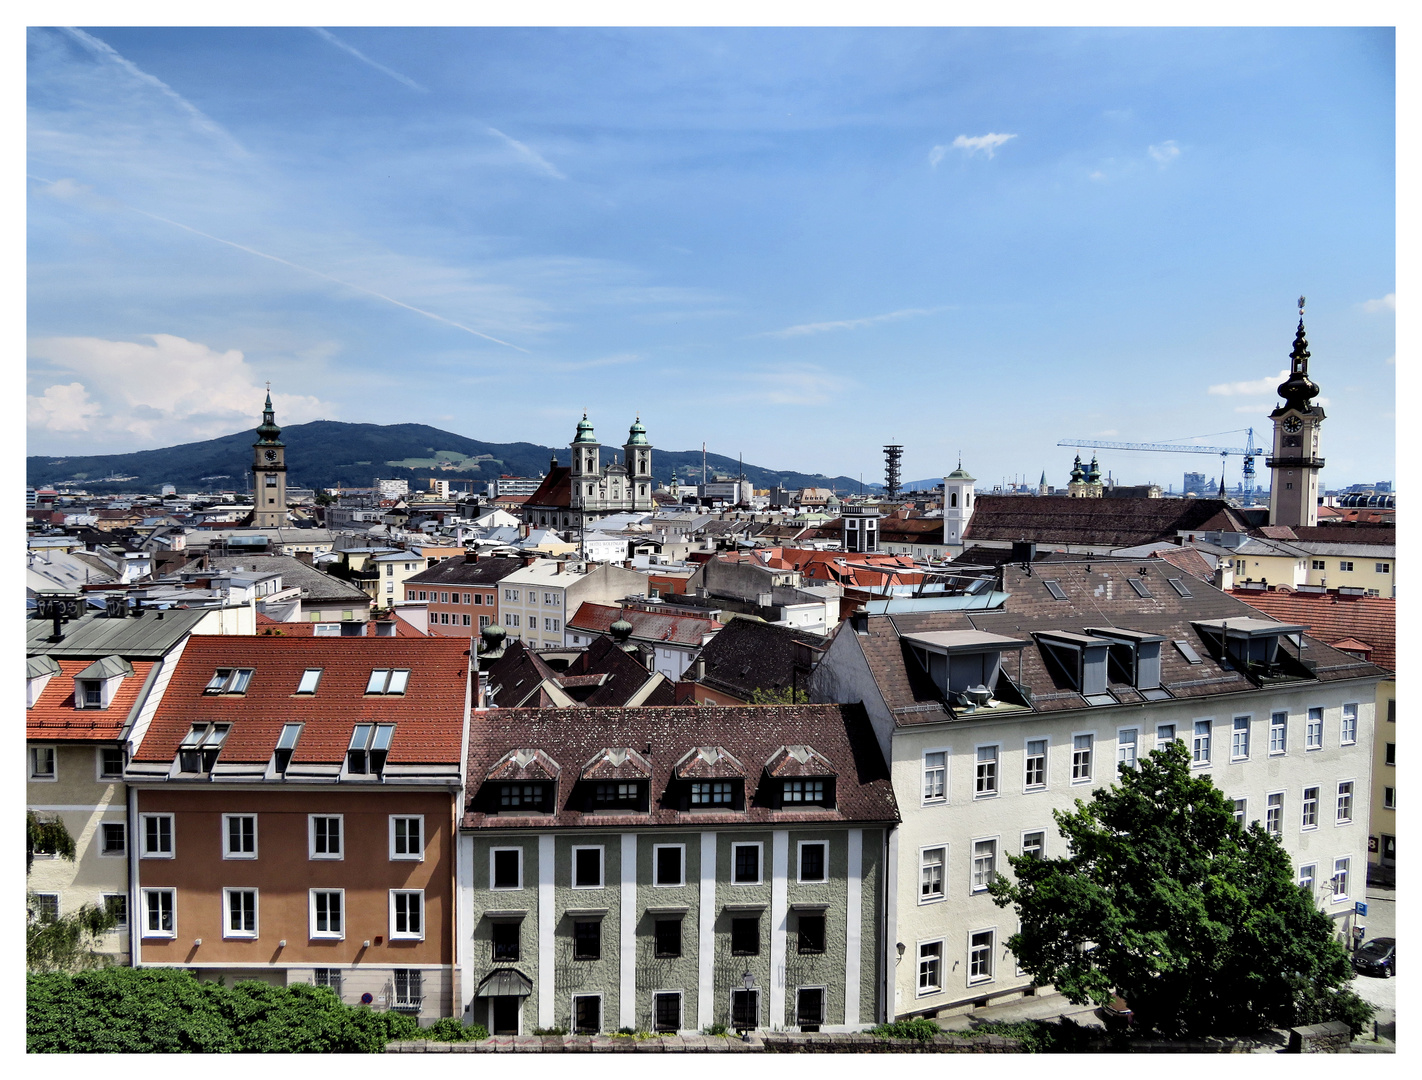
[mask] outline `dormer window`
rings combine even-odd
[[[255,669],[233,668],[218,668],[204,689],[204,694],[244,694]]]
[[[1166,639],[1162,636],[1117,627],[1107,628],[1089,628],[1087,634],[1108,641],[1108,672],[1111,680],[1133,686],[1146,700],[1165,700],[1171,696],[1161,686],[1161,669],[1160,650]]]
[[[301,723],[293,723],[284,725],[274,753],[273,764],[274,772],[280,776],[285,776],[290,764],[293,753],[303,727]]]
[[[782,801],[787,807],[795,805],[826,805],[827,781],[823,779],[791,779],[783,781]]]
[[[82,709],[95,709],[103,707],[103,682],[99,680],[76,680],[75,707]]]
[[[1292,678],[1314,678],[1311,665],[1280,647],[1282,639],[1293,644],[1297,650],[1302,648],[1302,636],[1309,628],[1299,625],[1289,625],[1264,619],[1247,617],[1197,622],[1192,624],[1203,638],[1213,657],[1224,667],[1240,671],[1255,683]]]
[[[324,669],[305,669],[295,692],[303,695],[314,694],[316,690]]]
[[[357,724],[354,729],[347,755],[347,773],[357,775],[381,775],[395,728],[394,724]]]
[[[640,789],[642,785],[635,781],[622,783],[598,783],[594,785],[593,801],[595,809],[627,808],[636,810],[640,805]]]
[[[230,728],[229,724],[202,723],[193,725],[179,747],[178,756],[179,771],[183,773],[209,773],[215,764],[223,742]]]
[[[1028,641],[975,630],[952,630],[905,634],[902,638],[943,699],[955,710],[972,711],[982,708],[999,708],[1005,705],[1026,706],[1026,699],[1003,670],[1003,653],[1026,648]]]
[[[1048,668],[1059,684],[1063,683],[1082,695],[1090,705],[1109,705],[1117,703],[1116,698],[1108,692],[1108,642],[1102,639],[1064,631],[1052,631],[1035,634]]]
[[[503,811],[514,810],[541,810],[544,806],[546,785],[541,783],[499,784],[499,809]]]
[[[732,781],[709,781],[691,783],[691,804],[695,807],[723,806],[732,809],[735,803],[736,782]]]
[[[376,669],[372,671],[365,694],[401,694],[405,693],[410,673],[409,669]]]

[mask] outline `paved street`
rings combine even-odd
[[[1380,1036],[1390,1039],[1395,1039],[1396,978],[1383,979],[1369,976],[1355,975],[1351,987],[1363,998],[1378,1007],[1377,1021]],[[1369,911],[1364,921],[1366,928],[1365,940],[1381,937],[1395,937],[1396,919],[1395,891],[1370,886],[1366,894]]]

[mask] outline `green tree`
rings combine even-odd
[[[97,951],[98,944],[117,926],[117,914],[105,906],[86,904],[64,916],[46,906],[33,891],[27,891],[27,924],[26,928],[27,968],[32,971],[75,971],[107,964],[111,959]],[[73,862],[76,850],[74,840],[61,820],[26,811],[27,844],[27,876],[32,868],[35,853],[51,855]]]
[[[1002,875],[990,887],[997,905],[1014,905],[1022,927],[1007,944],[1037,984],[1054,984],[1071,1002],[1104,1004],[1119,990],[1135,1011],[1139,1023],[1169,1036],[1239,1031],[1314,1021],[1336,1015],[1356,1015],[1356,994],[1339,990],[1351,976],[1345,951],[1334,938],[1332,922],[1295,882],[1288,854],[1257,822],[1244,830],[1234,819],[1231,805],[1207,776],[1192,775],[1189,754],[1180,741],[1142,758],[1138,768],[1120,767],[1118,785],[1094,791],[1089,804],[1077,799],[1074,812],[1053,812],[1069,853],[1054,860],[1008,857],[1016,881]]]
[[[324,489],[317,489],[314,496],[314,505],[323,507],[331,505],[336,502],[336,498],[328,491]]]
[[[757,687],[752,692],[749,703],[753,705],[773,705],[806,704],[810,700],[807,691],[803,689],[788,687],[768,691]]]

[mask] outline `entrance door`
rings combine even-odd
[[[1384,834],[1381,838],[1381,865],[1388,867],[1396,867],[1396,844],[1395,837]]]
[[[518,1035],[520,998],[515,996],[495,996],[490,999],[492,1003],[492,1035]]]

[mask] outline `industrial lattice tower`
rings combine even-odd
[[[886,479],[887,499],[894,500],[898,498],[901,492],[901,479],[900,468],[903,451],[902,445],[896,444],[884,445],[884,453],[886,465],[885,475]]]

